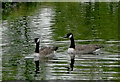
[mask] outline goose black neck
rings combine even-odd
[[[72,36],[70,39],[71,41],[70,48],[74,48],[75,50],[75,45],[74,38]]]
[[[39,42],[37,43],[36,44],[35,52],[38,53],[39,53]]]

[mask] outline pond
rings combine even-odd
[[[70,3],[66,2],[58,3],[53,2],[49,3],[38,2],[36,3],[15,3],[14,8],[4,9],[3,7],[2,20],[2,75],[2,80],[119,80],[120,78],[119,73],[120,73],[119,57],[118,52],[119,54],[118,46],[119,48],[118,31],[118,2],[97,2],[93,3],[89,2],[89,3],[74,2]],[[81,45],[96,44],[104,46],[101,50],[100,55],[88,54],[79,54],[75,55],[73,71],[68,70],[68,66],[70,65],[69,54],[68,55],[67,50],[70,44],[70,40],[63,38],[65,34],[69,33],[69,32],[73,33],[76,45]],[[35,47],[34,38],[40,38],[40,47],[51,46],[57,46],[59,47],[55,55],[52,59],[48,59],[45,61],[40,61],[39,69],[40,69],[39,73],[35,73],[36,67],[35,69],[35,64],[31,55],[35,52]]]

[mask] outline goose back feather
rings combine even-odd
[[[95,50],[102,48],[101,47],[97,45],[77,45],[75,48],[75,52],[78,53],[89,54],[93,54]]]
[[[54,53],[57,49],[59,47],[43,47],[45,48],[41,48],[39,51],[40,57],[46,57],[47,56],[48,58],[48,55],[53,54],[54,54]]]

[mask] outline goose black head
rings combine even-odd
[[[72,38],[73,36],[73,34],[71,33],[69,33],[65,35],[64,38]]]
[[[35,43],[39,43],[40,40],[38,39],[40,38],[36,38],[34,39]]]

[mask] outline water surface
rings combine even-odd
[[[2,32],[2,67],[3,65],[2,72],[2,79],[5,80],[119,80],[119,72],[120,74],[119,68],[120,66],[118,60],[119,62],[119,58],[118,53],[119,53],[118,46],[119,48],[118,34],[118,3],[112,3],[114,2],[108,3],[101,3],[95,2],[97,3],[24,3],[17,6],[9,13],[9,10],[5,12],[3,12],[3,18],[2,25],[3,23]],[[68,68],[71,62],[70,61],[70,57],[66,50],[69,47],[70,43],[69,39],[63,39],[64,35],[69,32],[73,32],[76,44],[77,45],[90,44],[94,44],[103,45],[104,47],[99,55],[89,54],[83,55],[85,54],[76,54],[75,59],[74,68],[73,66],[73,71],[69,71]],[[36,37],[40,38],[40,48],[44,47],[45,46],[59,46],[59,48],[53,59],[49,59],[45,61],[40,61],[40,73],[36,74],[35,69],[35,65],[33,59],[33,58],[29,56],[34,53],[35,46],[34,39]],[[28,57],[30,58],[25,58]]]

